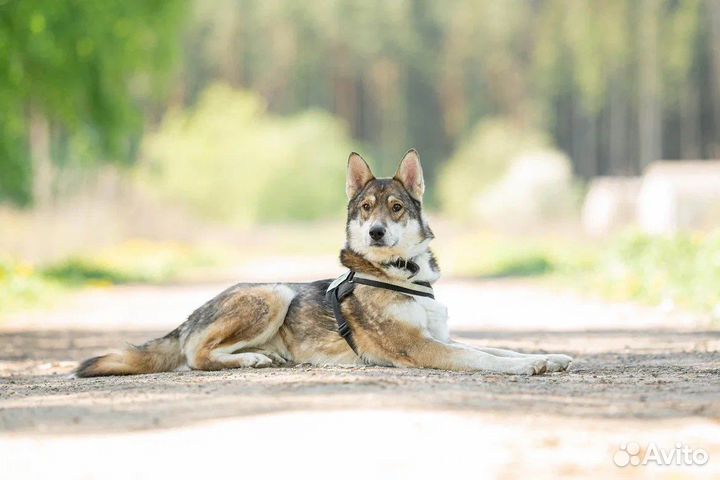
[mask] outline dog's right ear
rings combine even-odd
[[[350,200],[371,181],[375,179],[375,178],[370,168],[363,158],[358,154],[354,152],[349,155],[348,161],[346,185],[346,194]]]

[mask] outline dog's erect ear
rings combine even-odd
[[[421,202],[425,187],[422,169],[417,151],[411,148],[404,156],[393,178],[402,183],[405,188],[413,198]]]
[[[349,199],[351,199],[371,181],[375,179],[375,178],[370,168],[363,158],[358,154],[354,152],[350,154],[348,161],[346,185],[346,193]]]

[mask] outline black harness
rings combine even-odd
[[[359,356],[349,324],[342,313],[341,306],[343,300],[352,294],[356,284],[360,284],[399,292],[405,294],[426,297],[435,299],[430,282],[402,282],[403,284],[385,282],[359,274],[354,271],[350,271],[331,283],[326,292],[326,299],[331,305],[338,328],[338,332],[345,340],[354,352]],[[419,268],[414,262],[404,261],[406,269],[410,270],[414,277]],[[410,263],[416,267],[414,271],[406,265]],[[398,261],[388,265],[400,267]]]

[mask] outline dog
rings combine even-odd
[[[188,369],[211,371],[230,368],[278,366],[290,364],[335,365],[367,365],[529,375],[567,370],[573,358],[563,354],[527,354],[496,348],[481,348],[456,342],[450,339],[445,306],[434,299],[431,285],[441,277],[438,264],[429,246],[434,236],[423,213],[424,178],[418,153],[412,148],[404,156],[393,178],[376,178],[367,163],[355,152],[348,157],[346,191],[348,197],[345,247],[340,251],[340,262],[349,272],[335,280],[322,280],[310,283],[241,283],[228,288],[193,312],[185,322],[168,334],[139,346],[129,346],[124,351],[91,358],[81,363],[74,373],[78,377],[143,374]]]

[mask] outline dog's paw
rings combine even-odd
[[[244,363],[246,367],[258,368],[269,367],[273,365],[273,360],[269,357],[264,354],[258,353],[244,353]]]
[[[548,370],[548,362],[544,359],[536,358],[531,359],[524,360],[509,373],[513,374],[524,375],[536,375],[544,373]]]
[[[566,371],[573,359],[570,356],[562,354],[547,354],[545,356],[547,360],[547,372],[559,372]]]
[[[273,352],[263,352],[262,354],[270,358],[272,362],[273,366],[285,366],[290,364],[290,362],[281,356]]]

